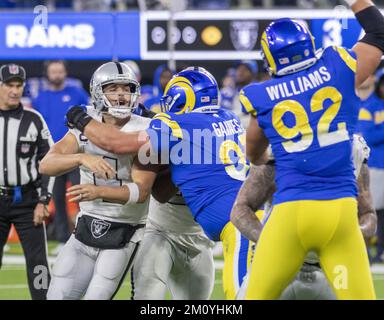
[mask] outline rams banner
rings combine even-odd
[[[168,22],[171,17],[169,12],[161,11],[114,13],[48,13],[44,19],[39,14],[27,13],[0,13],[0,59],[50,59],[54,58],[69,59],[110,59],[167,60],[171,58],[178,60],[218,60],[261,59],[260,38],[263,31],[270,22],[278,18],[288,17],[300,20],[308,25],[314,36],[318,48],[333,45],[352,47],[361,35],[361,28],[350,11],[342,7],[338,7],[334,10],[288,10],[206,11],[182,11],[174,14],[175,25],[169,35],[176,51],[170,53],[168,49]]]
[[[1,12],[0,17],[0,59],[88,59],[102,59],[123,58],[140,59],[139,44],[139,12],[117,14],[109,13],[48,13],[45,17],[41,14],[25,13],[7,13]]]

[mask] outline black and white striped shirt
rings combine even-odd
[[[20,104],[17,108],[10,110],[0,110],[0,186],[10,187],[17,186],[21,186],[33,183],[38,191],[39,195],[46,195],[47,192],[52,193],[54,178],[40,175],[38,171],[39,163],[53,144],[52,138],[46,123],[41,114],[32,109],[26,109]]]

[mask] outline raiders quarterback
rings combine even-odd
[[[109,153],[95,146],[76,129],[70,129],[64,138],[53,146],[40,165],[40,172],[48,175],[57,176],[80,166],[81,183],[68,189],[68,195],[72,197],[70,201],[79,202],[80,208],[74,233],[70,238],[60,253],[53,268],[51,284],[47,295],[48,299],[88,299],[97,300],[113,298],[125,276],[132,265],[144,232],[149,203],[149,197],[154,173],[150,171],[142,171],[136,166],[134,156],[130,155],[117,155]],[[132,70],[123,63],[109,62],[102,65],[94,72],[90,85],[91,96],[93,105],[86,108],[88,114],[98,121],[111,124],[126,132],[146,129],[150,120],[131,113],[137,106],[140,93],[140,86]]]
[[[260,222],[255,220],[254,212],[267,200],[265,208],[266,213],[262,220],[262,225],[266,224],[272,209],[270,206],[270,200],[275,190],[274,177],[274,159],[272,154],[266,165],[252,166],[248,179],[244,183],[240,190],[231,214],[231,220],[244,236],[256,242],[260,232],[255,232],[255,222],[257,226]],[[336,297],[328,282],[326,277],[319,264],[319,260],[315,252],[309,252],[303,265],[295,278],[283,292],[280,298],[282,300],[334,300]],[[359,223],[362,234],[367,239],[371,238],[375,234],[377,226],[377,216],[372,204],[372,200],[369,188],[369,173],[367,165],[370,150],[362,136],[354,135],[353,144],[353,158],[359,193],[357,200],[358,202]],[[244,299],[248,281],[248,274],[238,294],[237,299]]]

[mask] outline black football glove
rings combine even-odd
[[[86,126],[93,118],[87,114],[85,106],[76,105],[71,107],[70,107],[67,112],[65,118],[66,126],[70,128],[75,128],[82,132],[83,132]]]

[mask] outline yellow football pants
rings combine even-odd
[[[250,260],[252,255],[252,245],[250,241],[241,235],[241,234],[230,221],[224,228],[220,237],[222,242],[223,248],[224,265],[223,270],[223,289],[227,300],[234,300],[245,276],[247,273],[247,269],[250,264]]]
[[[308,251],[313,250],[318,253],[321,266],[338,299],[375,299],[375,293],[364,240],[359,227],[357,211],[357,201],[353,198],[343,198],[338,200],[320,201],[296,201],[279,204],[275,206],[262,232],[256,248],[246,295],[246,299],[278,299],[283,291],[293,279],[300,268]]]

